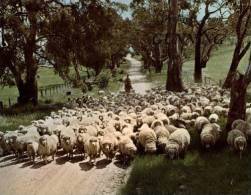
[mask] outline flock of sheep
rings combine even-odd
[[[57,112],[53,112],[43,120],[32,121],[31,125],[27,126],[20,125],[17,131],[12,131],[0,132],[0,155],[14,154],[18,159],[26,154],[33,161],[42,159],[46,164],[50,156],[54,161],[54,157],[59,150],[63,150],[70,159],[77,155],[81,155],[84,158],[88,157],[91,164],[95,163],[96,159],[104,154],[108,160],[112,160],[117,154],[123,163],[131,159],[138,153],[164,153],[171,159],[178,158],[186,153],[193,138],[191,135],[198,134],[200,138],[201,146],[206,149],[214,147],[216,145],[223,133],[219,124],[219,119],[227,116],[230,99],[229,92],[216,86],[204,87],[195,86],[190,88],[185,92],[178,93],[168,92],[159,88],[151,89],[147,94],[143,95],[133,93],[127,94],[122,92],[118,94],[112,94],[96,98],[88,96],[76,99],[71,108],[63,108]],[[227,142],[231,148],[235,149],[241,156],[247,145],[247,141],[251,136],[251,126],[249,122],[251,115],[251,105],[247,103],[247,121],[237,120],[232,124],[232,129],[228,131]]]

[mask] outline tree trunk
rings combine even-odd
[[[163,65],[163,62],[162,64],[160,57],[161,59],[160,53],[160,49],[159,44],[155,44],[154,47],[154,58],[155,58],[154,62],[155,72],[157,73],[161,73]]]
[[[235,75],[234,73],[234,78],[231,84],[232,85],[231,90],[231,96],[230,107],[228,115],[228,119],[226,127],[226,130],[229,131],[231,130],[231,126],[234,120],[241,119],[245,120],[246,112],[246,99],[247,83],[246,83],[244,75],[237,73]]]
[[[166,84],[166,90],[179,92],[184,90],[182,80],[181,74],[182,70],[182,63],[181,56],[178,49],[178,40],[176,32],[177,31],[178,11],[179,10],[178,5],[178,1],[176,0],[170,0],[169,3],[170,3],[169,18],[169,26],[168,31],[169,35],[168,54],[169,59],[168,62],[167,79]]]
[[[37,105],[38,103],[38,89],[36,79],[28,81],[25,84],[23,81],[19,81],[19,83],[17,83],[17,87],[19,92],[18,103],[20,105],[24,105],[30,103],[34,104],[32,105]]]
[[[201,36],[199,33],[196,35],[195,52],[195,59],[194,76],[194,82],[198,83],[202,83],[202,74],[201,57]]]
[[[231,87],[231,84],[232,82],[238,67],[240,61],[239,56],[239,54],[241,47],[240,43],[238,42],[236,47],[234,53],[230,68],[224,83],[222,87],[227,89]]]

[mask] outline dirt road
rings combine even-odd
[[[111,163],[107,162],[104,158],[98,159],[95,166],[90,166],[87,159],[83,161],[77,157],[73,161],[69,161],[64,157],[59,157],[54,161],[46,165],[39,161],[35,164],[29,162],[25,159],[18,163],[12,156],[8,156],[6,157],[0,158],[0,195],[71,195],[116,194],[123,183],[125,183],[129,169],[123,166],[115,160]]]
[[[146,90],[150,90],[153,87],[151,82],[147,80],[146,75],[142,73],[141,69],[142,65],[141,62],[134,58],[132,58],[130,54],[128,54],[125,59],[128,61],[129,61],[130,65],[131,65],[128,71],[129,76],[131,80],[132,86],[135,92],[141,94],[145,94],[146,92]],[[124,88],[121,89],[124,90]]]

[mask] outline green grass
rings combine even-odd
[[[39,77],[38,80],[38,87],[45,87],[50,85],[59,84],[64,84],[64,80],[57,74],[56,74],[52,68],[41,67],[38,72]],[[40,93],[39,96],[39,101],[42,102],[63,103],[67,101],[68,97],[65,95],[67,91],[71,91],[72,95],[71,96],[72,98],[77,97],[79,97],[83,95],[81,89],[77,88],[64,88],[66,89],[61,89],[59,93],[55,93],[49,94],[49,92],[47,92],[47,96],[42,98]],[[18,92],[16,86],[12,86],[14,87],[1,87],[0,90],[0,101],[3,101],[4,105],[7,106],[9,105],[9,98],[10,100],[12,105],[16,103],[17,102]],[[114,77],[111,79],[107,89],[104,91],[108,91],[115,92],[121,88],[122,84],[120,81],[124,76],[127,69],[128,69],[129,65],[129,64],[125,62],[120,65],[118,72],[122,70],[125,72],[122,74],[117,73],[116,77]],[[93,90],[88,92],[87,94],[93,95],[97,95],[97,91],[101,90],[94,86]],[[81,75],[81,76],[85,76],[87,74],[83,71],[82,70]]]
[[[37,120],[42,118],[47,115],[48,115],[48,112],[37,112],[33,114],[19,114],[17,117],[16,115],[10,116],[0,116],[0,131],[4,131],[2,132],[8,131],[12,131],[17,129],[19,125],[30,125],[31,121],[33,120]]]
[[[212,56],[209,61],[206,68],[204,69],[203,70],[203,75],[205,75],[212,78],[216,83],[219,83],[219,80],[223,80],[226,76],[230,66],[234,50],[234,46],[227,45],[225,44],[213,52]],[[165,63],[163,69],[161,73],[155,73],[153,69],[152,68],[151,73],[147,72],[146,72],[148,80],[155,82],[159,85],[164,85],[166,81],[167,75],[167,66]],[[194,60],[192,60],[194,59],[186,61],[183,65],[183,77],[184,81],[189,81],[193,80]],[[239,69],[240,72],[244,72],[248,63],[249,56],[250,52],[247,52],[247,53],[240,62]]]
[[[225,141],[226,137],[226,133],[224,133],[216,148],[215,148],[210,151],[205,151],[201,148],[198,134],[194,130],[190,130],[192,140],[187,153],[183,159],[175,160],[172,161],[168,159],[163,155],[139,156],[133,161],[130,175],[126,184],[121,189],[120,193],[125,194],[197,194],[251,194],[251,154],[246,151],[241,160],[239,159],[239,155],[230,150],[226,145]],[[220,123],[223,128],[226,121],[225,119],[221,119]]]
[[[219,150],[221,151],[206,152],[192,151],[188,152],[184,159],[170,161],[164,156],[141,156],[136,158],[133,163],[133,167],[127,183],[121,190],[121,194],[176,194],[182,191],[180,186],[184,186],[183,193],[186,194],[251,194],[251,167],[250,165],[251,155],[245,154],[241,161],[237,155],[228,150]]]

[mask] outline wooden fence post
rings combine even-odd
[[[10,98],[8,99],[9,103],[9,107],[11,107],[11,99]]]

